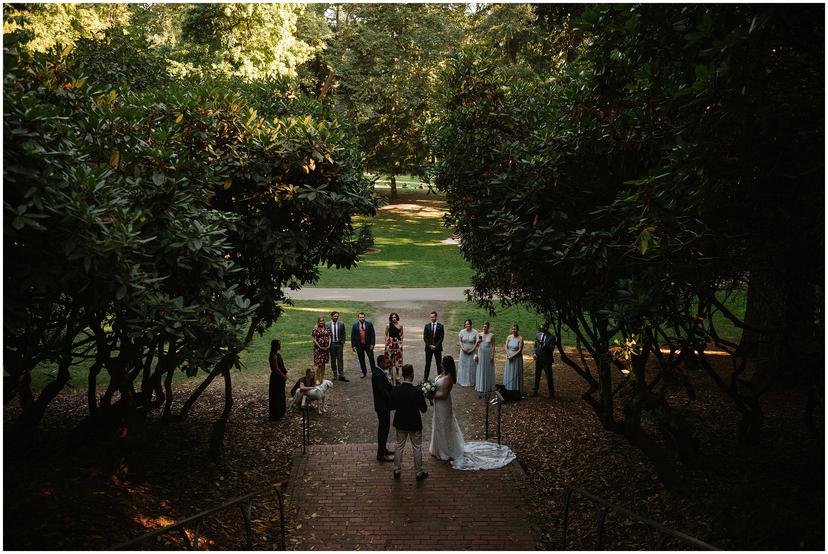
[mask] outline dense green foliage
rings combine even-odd
[[[104,74],[87,75],[85,70],[120,66],[95,56],[100,52],[123,53],[137,68],[153,64],[136,52],[90,45],[75,53],[28,54],[6,35],[4,98],[4,241],[6,252],[4,324],[5,397],[19,394],[24,407],[22,423],[36,423],[50,401],[67,382],[72,364],[88,365],[90,411],[98,418],[123,424],[122,438],[129,438],[145,415],[162,405],[169,415],[172,398],[171,380],[174,371],[209,374],[203,385],[222,373],[229,388],[230,370],[244,346],[278,317],[284,289],[316,280],[319,264],[349,268],[371,241],[366,229],[354,229],[351,217],[374,214],[376,205],[357,144],[335,120],[303,112],[308,102],[269,101],[247,89],[232,93],[219,82],[191,82],[172,79],[148,80],[133,90],[112,88]],[[30,370],[44,360],[58,363],[57,377],[35,400],[29,385]],[[109,373],[109,387],[99,401],[95,391],[100,373]],[[264,109],[260,115],[250,102]]]
[[[690,460],[697,445],[679,407],[694,396],[685,372],[701,367],[731,398],[742,416],[741,435],[754,439],[762,421],[761,394],[781,383],[806,382],[820,398],[823,284],[824,8],[817,6],[685,5],[426,4],[14,4],[5,8],[4,239],[7,253],[5,327],[6,398],[20,394],[26,423],[34,423],[77,364],[88,364],[90,411],[142,416],[163,403],[169,413],[173,371],[226,377],[243,347],[278,318],[284,289],[316,281],[320,266],[352,268],[371,242],[365,224],[379,206],[364,170],[391,177],[407,173],[429,178],[447,195],[450,225],[462,236],[461,252],[476,271],[474,299],[484,306],[522,304],[573,334],[580,357],[560,357],[585,379],[587,400],[604,423],[656,455],[650,429]],[[390,214],[379,221],[388,231],[353,274],[381,280],[397,267],[416,284],[429,282],[414,270],[440,267],[439,280],[467,281],[468,269],[451,274],[457,251],[420,238],[449,234]],[[43,361],[58,364],[55,379],[36,400],[28,383],[31,369]],[[712,346],[732,354],[732,372],[715,372],[705,353]],[[110,386],[101,400],[94,394],[98,375],[107,372]],[[323,284],[342,284],[335,271],[325,271]]]
[[[732,375],[724,381],[708,365],[704,352],[709,340],[731,349],[712,324],[720,310],[743,325],[717,298],[718,289],[738,290],[745,283],[752,291],[770,270],[787,318],[757,323],[758,330],[786,328],[772,340],[820,336],[822,264],[811,255],[822,250],[823,89],[821,8],[795,10],[750,6],[591,6],[565,25],[577,30],[579,40],[570,56],[549,70],[518,79],[488,50],[468,50],[450,65],[444,120],[438,134],[437,186],[448,195],[451,222],[463,236],[462,251],[476,269],[474,297],[485,304],[496,296],[528,305],[574,331],[595,365],[561,356],[590,384],[586,396],[607,428],[619,430],[647,449],[653,445],[641,426],[642,416],[654,419],[667,441],[688,459],[695,447],[679,411],[666,398],[682,390],[694,397],[682,373],[699,362],[722,386],[745,416],[745,431],[753,432],[761,415],[757,399],[773,379],[758,370],[746,374],[744,356],[736,357]],[[637,344],[626,348],[631,358],[612,357],[610,338],[618,332]],[[613,388],[612,365],[623,372],[623,387]],[[623,418],[617,421],[616,402],[622,407]]]
[[[393,176],[403,173],[421,173],[429,152],[425,128],[434,108],[438,82],[437,76],[441,63],[463,38],[463,6],[447,4],[353,4],[336,7],[335,15],[335,33],[324,59],[336,77],[336,101],[357,127],[370,169],[392,177],[392,195],[396,193]]]

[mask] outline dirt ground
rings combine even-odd
[[[808,434],[801,422],[805,395],[795,387],[768,394],[762,402],[767,416],[760,445],[739,447],[734,439],[738,415],[722,393],[701,372],[691,375],[698,398],[685,409],[702,449],[694,466],[679,466],[684,482],[680,490],[665,490],[649,460],[620,436],[602,430],[594,413],[580,397],[586,388],[578,376],[560,363],[555,363],[556,398],[547,398],[541,385],[541,396],[503,406],[503,441],[515,451],[530,480],[532,523],[548,549],[561,549],[563,483],[575,485],[675,529],[725,549],[824,549],[824,414],[820,414],[818,435]],[[103,549],[289,476],[294,453],[301,452],[301,417],[295,412],[278,422],[267,421],[267,384],[236,386],[236,402],[228,426],[223,457],[217,463],[207,458],[208,431],[222,409],[222,384],[214,383],[196,405],[188,421],[159,428],[157,440],[126,456],[107,447],[109,437],[82,439],[71,431],[87,411],[82,391],[62,395],[49,410],[41,426],[32,434],[21,436],[8,432],[17,408],[13,402],[4,409],[4,549]],[[372,406],[370,378],[360,379],[354,354],[346,353],[348,383],[336,382],[328,404],[328,414],[311,414],[311,441],[369,443],[376,440],[376,417]],[[388,312],[397,311],[406,330],[404,360],[414,365],[416,380],[421,380],[424,358],[421,330],[431,310],[443,311],[441,302],[376,302],[374,323],[381,334]],[[658,539],[647,529],[612,514],[607,519],[605,549],[658,549]],[[457,387],[451,392],[459,422],[467,439],[484,438],[485,405],[472,390]],[[244,548],[238,512],[210,520],[201,534],[213,549]],[[569,548],[594,549],[594,510],[584,503],[575,503],[568,528]],[[272,548],[277,540],[268,523],[276,504],[271,496],[253,504],[257,549]],[[288,547],[302,548],[295,522],[288,522]],[[446,353],[457,353],[453,332],[447,331]],[[430,436],[431,412],[424,417],[424,437]],[[663,548],[684,549],[683,544],[670,542]]]

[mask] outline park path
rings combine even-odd
[[[346,349],[345,361],[346,373],[351,382],[336,382],[328,401],[326,414],[311,413],[311,445],[306,453],[295,456],[288,494],[291,548],[297,550],[346,550],[369,549],[417,550],[530,550],[541,548],[536,532],[530,527],[529,511],[522,501],[526,479],[523,470],[517,461],[504,468],[491,471],[453,471],[449,464],[429,457],[428,447],[431,431],[431,408],[423,417],[423,462],[429,478],[421,482],[415,481],[411,445],[407,446],[403,458],[403,477],[399,481],[392,478],[393,463],[376,462],[376,439],[377,421],[373,406],[370,378],[361,379],[355,355]],[[376,315],[375,325],[380,343],[388,313],[397,311],[404,326],[404,363],[411,363],[415,369],[415,382],[422,381],[424,365],[422,329],[432,309],[442,314],[446,299],[403,300],[384,288],[385,295],[378,300],[357,296],[363,289],[349,289],[359,300],[370,302]],[[485,437],[485,403],[472,389],[456,386],[452,391],[455,412],[466,440],[479,440]],[[447,329],[443,352],[457,357],[458,347],[454,331]],[[388,447],[394,450],[394,430],[392,426]],[[432,366],[431,377],[436,374],[436,367]]]

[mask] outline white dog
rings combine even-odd
[[[333,387],[333,383],[329,380],[325,379],[322,383],[308,390],[306,394],[309,402],[314,402],[316,403],[318,414],[326,413],[326,399],[327,391]],[[298,408],[300,407],[302,394],[301,391],[297,390],[294,396],[293,405]]]

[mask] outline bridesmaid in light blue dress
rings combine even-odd
[[[505,343],[506,355],[507,355],[504,369],[504,385],[505,389],[513,391],[518,391],[522,396],[523,392],[523,362],[522,355],[524,343],[523,339],[519,334],[519,326],[515,324],[511,328],[512,333],[507,339]]]
[[[482,327],[482,333],[479,333],[477,337],[478,347],[476,356],[477,360],[477,364],[475,380],[475,390],[479,393],[485,393],[494,391],[496,382],[495,377],[494,355],[495,353],[495,337],[493,333],[489,333],[490,326],[489,322],[485,322]]]
[[[459,332],[459,343],[460,347],[459,360],[459,369],[457,377],[457,384],[466,387],[475,385],[476,377],[476,367],[473,360],[477,345],[477,341],[478,331],[472,328],[472,320],[466,319],[464,323],[464,329]]]

